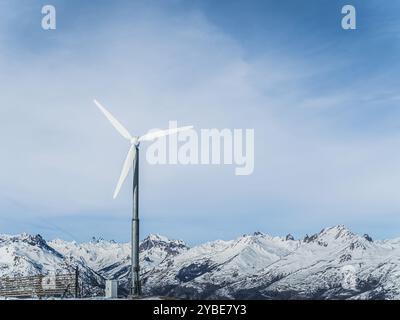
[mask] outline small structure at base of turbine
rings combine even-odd
[[[105,291],[105,297],[109,299],[113,299],[118,298],[118,281],[116,280],[106,280]]]

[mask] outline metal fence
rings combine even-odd
[[[52,297],[65,298],[78,297],[80,296],[79,283],[79,272],[77,268],[74,273],[60,274],[52,274],[23,277],[5,278],[0,278],[0,297],[25,298],[39,298]]]

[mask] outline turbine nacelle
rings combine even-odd
[[[131,144],[135,146],[135,147],[139,147],[140,144],[139,137],[135,136],[136,137],[131,138],[131,141],[130,139]]]

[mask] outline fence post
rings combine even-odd
[[[75,298],[78,298],[79,296],[79,270],[78,266],[76,266],[75,271]]]

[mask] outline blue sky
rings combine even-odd
[[[2,147],[0,178],[0,233],[40,233],[47,238],[59,237],[84,241],[96,236],[123,241],[129,240],[130,206],[130,187],[126,184],[117,200],[112,201],[112,194],[127,147],[94,106],[91,99],[98,98],[133,132],[141,133],[155,127],[166,127],[171,119],[183,125],[192,124],[197,128],[255,128],[255,174],[245,177],[234,176],[232,166],[151,166],[143,161],[141,165],[141,204],[142,234],[159,233],[174,238],[182,238],[192,244],[219,238],[227,239],[259,230],[274,235],[293,234],[300,237],[331,225],[344,224],[358,233],[367,232],[375,238],[399,237],[400,127],[398,123],[400,98],[399,83],[400,24],[396,15],[400,8],[398,1],[350,1],[357,9],[357,30],[345,31],[341,28],[341,9],[348,1],[313,0],[253,1],[55,1],[3,0],[0,5],[0,75],[1,95],[0,140]],[[41,6],[50,3],[57,8],[57,31],[41,30]]]

